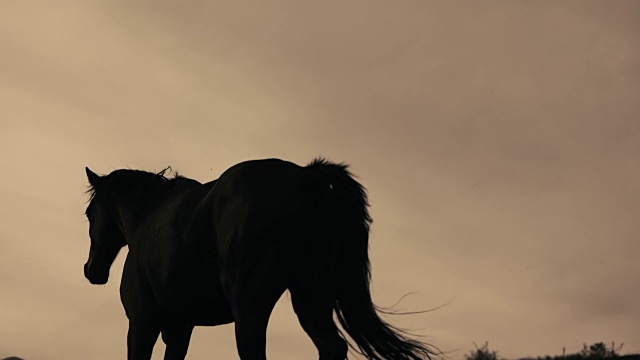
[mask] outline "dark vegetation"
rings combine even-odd
[[[624,344],[616,345],[613,341],[609,347],[604,342],[599,342],[588,346],[584,344],[582,349],[579,353],[565,354],[565,348],[562,355],[529,357],[522,358],[517,360],[597,360],[606,359],[629,360],[640,360],[640,354],[633,354],[623,355],[619,354]],[[498,352],[490,349],[486,341],[485,344],[479,347],[474,343],[475,349],[465,356],[465,360],[507,360],[498,356]]]
[[[599,342],[588,346],[584,343],[583,348],[580,352],[572,354],[567,354],[552,356],[525,357],[517,360],[598,360],[605,359],[628,360],[640,360],[640,354],[634,354],[620,355],[623,344],[617,345],[613,342],[609,348],[604,342]],[[485,344],[479,347],[474,343],[475,349],[465,356],[465,360],[507,360],[498,356],[498,352],[489,349],[488,342],[485,342]],[[14,357],[10,357],[1,360],[23,360],[22,358]]]

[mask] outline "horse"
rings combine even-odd
[[[370,294],[370,267],[368,255],[368,238],[371,221],[366,190],[349,171],[348,165],[317,158],[304,167],[279,159],[252,160],[237,164],[224,171],[218,179],[204,184],[176,174],[171,178],[165,176],[166,169],[158,173],[127,169],[116,170],[107,175],[98,175],[86,167],[90,198],[86,213],[89,223],[90,251],[83,272],[91,284],[107,284],[111,266],[122,247],[128,246],[120,288],[120,295],[129,323],[127,339],[128,360],[149,360],[159,334],[166,345],[164,360],[185,359],[194,326],[215,326],[234,322],[237,352],[242,360],[265,360],[266,329],[274,305],[286,290],[290,292],[293,309],[303,329],[315,345],[321,360],[344,360],[350,348],[370,359],[416,360],[432,358],[438,348],[422,342],[382,320]],[[339,329],[333,317],[334,312],[343,330]]]

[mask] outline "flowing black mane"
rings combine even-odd
[[[127,169],[122,169],[116,170],[104,177],[104,181],[99,185],[101,192],[110,193],[118,193],[124,191],[128,191],[144,189],[146,191],[153,189],[157,189],[159,185],[169,185],[183,181],[199,183],[197,181],[183,177],[176,172],[170,166],[156,173],[141,170]],[[89,203],[94,199],[96,192],[96,185],[90,184],[86,192],[89,196]],[[173,173],[172,177],[165,176],[166,172]]]

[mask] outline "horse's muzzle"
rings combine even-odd
[[[109,273],[109,269],[100,271],[100,269],[96,269],[93,265],[90,259],[84,266],[84,274],[91,284],[98,285],[102,285],[108,283]]]

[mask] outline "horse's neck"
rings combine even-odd
[[[123,207],[120,216],[123,226],[123,232],[129,246],[134,245],[137,240],[149,232],[159,232],[159,236],[169,232],[163,227],[170,226],[172,231],[182,232],[187,230],[185,225],[181,222],[175,220],[178,218],[193,216],[190,211],[196,212],[197,207],[184,206],[185,203],[194,202],[202,192],[203,186],[197,183],[184,183],[157,191],[147,195],[148,199],[144,202],[133,204],[127,207]],[[175,229],[176,226],[180,227],[184,226],[186,229]]]
[[[129,206],[119,206],[117,211],[120,222],[121,231],[127,243],[130,247],[133,241],[134,243],[134,235],[136,230],[141,222],[140,217],[137,213],[138,212],[136,209]]]

